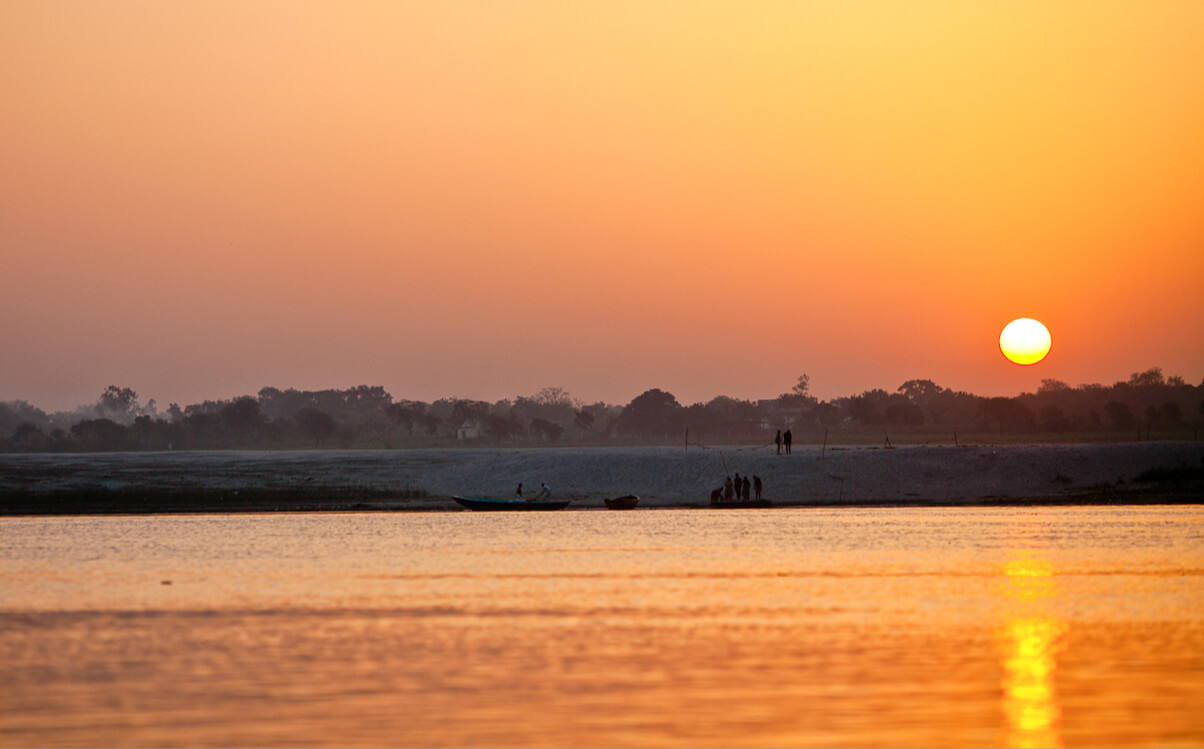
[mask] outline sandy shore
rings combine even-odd
[[[450,495],[511,496],[518,481],[533,489],[546,480],[559,498],[573,498],[573,507],[601,507],[603,498],[636,493],[643,507],[704,505],[727,473],[754,474],[764,479],[765,497],[780,505],[981,504],[1021,501],[1053,502],[1204,501],[1204,444],[1185,442],[1149,442],[1106,445],[1067,445],[867,448],[859,447],[798,448],[792,455],[776,455],[773,448],[676,448],[448,449],[385,451],[230,452],[0,455],[0,513],[22,514],[58,507],[79,512],[110,511],[218,511],[292,509],[455,509]]]

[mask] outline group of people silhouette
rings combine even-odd
[[[715,504],[723,502],[758,501],[762,500],[763,484],[761,477],[746,475],[742,478],[737,472],[734,477],[730,476],[725,477],[724,485],[711,491],[711,503]],[[793,436],[791,431],[788,427],[784,432],[778,429],[774,439],[778,456],[782,454],[784,449],[786,454],[790,454],[792,449]]]
[[[747,475],[742,478],[737,472],[734,478],[730,475],[726,477],[723,486],[712,491],[711,498],[712,503],[758,500],[762,498],[763,483],[761,478],[757,476],[750,477]]]
[[[774,440],[777,447],[777,454],[782,454],[784,446],[786,455],[791,453],[792,435],[790,429],[787,429],[784,434],[781,430],[778,430]]]
[[[726,476],[723,486],[712,491],[711,502],[758,501],[762,499],[763,483],[759,476],[740,476],[737,472],[734,477]],[[777,454],[782,454],[784,446],[786,455],[791,453],[792,434],[789,428],[784,431],[778,430],[774,440],[777,448]],[[542,483],[538,492],[531,499],[524,496],[523,484],[519,482],[515,494],[516,499],[535,500],[550,499],[552,490],[546,483]]]

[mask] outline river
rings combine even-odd
[[[1134,507],[565,511],[553,513],[443,512],[0,518],[0,745],[244,746],[1171,746],[1204,744],[1204,507]]]

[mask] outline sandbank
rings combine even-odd
[[[511,496],[519,481],[531,489],[546,481],[558,497],[572,499],[571,508],[602,508],[605,497],[633,494],[641,497],[640,508],[702,507],[728,474],[758,475],[764,483],[764,496],[778,506],[863,506],[1204,502],[1204,444],[1193,442],[1144,442],[1101,445],[909,446],[887,449],[872,447],[796,447],[791,455],[777,455],[773,447],[725,447],[487,448],[350,451],[330,450],[274,452],[234,451],[78,454],[0,454],[0,514],[364,510],[458,510],[450,495]]]

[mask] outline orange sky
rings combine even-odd
[[[559,385],[579,399],[623,404],[654,386],[689,404],[722,394],[755,399],[783,394],[806,371],[816,396],[830,398],[919,378],[988,396],[1033,391],[1043,378],[1108,384],[1155,365],[1197,384],[1204,367],[1204,2],[560,2],[6,2],[0,8],[0,400],[25,399],[50,410],[93,401],[108,384],[131,387],[162,405],[256,393],[263,385],[314,389],[379,383],[399,398],[467,397],[494,400]],[[1002,325],[1021,315],[1043,320],[1055,340],[1048,360],[1026,369],[1006,362],[996,347]]]

